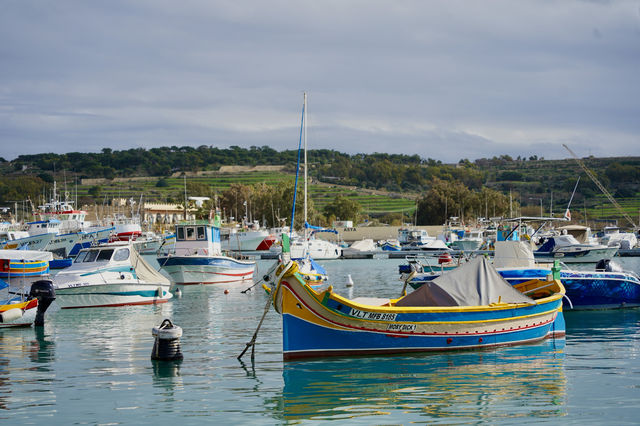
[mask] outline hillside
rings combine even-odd
[[[534,214],[562,213],[566,207],[577,179],[581,177],[571,210],[591,219],[617,219],[619,214],[573,159],[555,160],[512,158],[506,155],[489,159],[463,160],[456,164],[444,164],[436,160],[411,156],[374,153],[350,155],[328,150],[313,150],[309,152],[310,197],[320,211],[338,196],[346,197],[362,206],[362,213],[371,217],[397,212],[412,218],[417,198],[422,197],[435,182],[458,182],[473,191],[489,188],[511,196],[519,213]],[[297,154],[293,151],[278,152],[267,147],[246,149],[232,147],[228,149],[208,148],[171,147],[142,150],[115,151],[107,150],[97,154],[68,153],[21,156],[11,162],[0,163],[0,206],[20,202],[28,198],[41,201],[49,192],[54,180],[81,204],[103,204],[119,198],[163,202],[181,202],[184,197],[185,180],[211,196],[219,195],[230,188],[232,184],[280,186],[293,183]],[[582,159],[633,218],[640,213],[640,157],[598,158],[589,157]],[[492,211],[485,205],[485,212],[478,208],[468,214],[491,215]]]

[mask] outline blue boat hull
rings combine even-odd
[[[565,322],[562,312],[559,312],[554,321],[521,330],[506,332],[501,330],[489,333],[466,335],[431,335],[413,336],[365,331],[354,332],[324,327],[305,321],[288,314],[283,314],[283,356],[285,360],[316,357],[383,354],[473,349],[512,345],[538,341],[550,337],[565,335]]]
[[[640,281],[634,274],[615,272],[560,271],[560,279],[566,290],[565,307],[571,309],[604,309],[634,307],[640,306]],[[509,282],[514,284],[535,278],[544,277],[552,272],[547,269],[541,269],[502,270],[497,271]]]

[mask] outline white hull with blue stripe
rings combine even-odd
[[[135,250],[132,245],[125,243],[116,243],[103,245],[82,250],[78,255],[71,266],[54,276],[54,282],[58,305],[63,308],[101,307],[165,303],[173,296],[170,292],[170,281],[150,266]]]
[[[157,260],[162,270],[171,277],[172,282],[179,285],[218,284],[252,280],[255,267],[255,261],[237,259],[221,254],[220,229],[217,225],[202,221],[195,221],[176,224],[176,235],[175,252],[167,255],[159,256]]]

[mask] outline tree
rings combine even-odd
[[[337,195],[331,203],[327,204],[324,208],[324,212],[325,216],[333,216],[341,220],[350,220],[357,222],[363,207],[357,201],[351,200],[341,195]]]
[[[95,185],[88,189],[88,191],[89,195],[95,198],[99,197],[101,194],[102,189],[101,186],[97,185]]]

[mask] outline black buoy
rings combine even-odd
[[[38,303],[36,315],[34,322],[34,326],[44,326],[44,314],[48,308],[55,299],[55,292],[52,280],[39,280],[32,283],[30,290],[29,296],[38,299]]]
[[[182,360],[183,356],[181,352],[180,342],[180,338],[182,335],[182,328],[173,324],[169,319],[165,319],[161,324],[161,325],[152,329],[152,334],[155,338],[155,340],[151,356],[151,360],[172,361]]]

